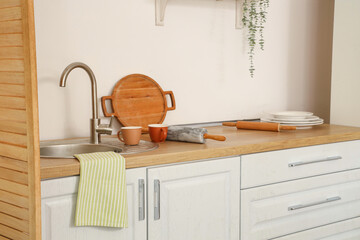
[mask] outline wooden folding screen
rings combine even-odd
[[[34,25],[33,0],[0,0],[0,240],[5,239],[41,239],[40,212],[40,170],[38,118],[36,63]]]

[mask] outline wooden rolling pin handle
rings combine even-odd
[[[280,125],[280,130],[296,130],[296,126],[290,126],[284,125]]]
[[[236,123],[234,122],[223,122],[222,125],[225,126],[236,126]]]
[[[217,135],[204,134],[204,136],[203,134],[204,139],[210,139],[220,141],[225,141],[226,139],[226,137],[225,136]]]

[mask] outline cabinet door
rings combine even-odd
[[[128,228],[124,229],[120,228],[98,227],[74,227],[75,209],[79,177],[71,177],[42,181],[41,185],[42,189],[42,240],[96,240],[100,239],[113,240],[146,240],[146,216],[144,215],[146,211],[145,206],[145,196],[141,193],[146,193],[145,188],[146,169],[142,168],[140,169],[131,169],[126,171],[128,206],[129,221]]]
[[[240,194],[240,157],[200,162],[148,169],[148,240],[154,240],[239,240],[239,216]]]
[[[316,228],[306,231],[274,239],[275,240],[333,240],[360,240],[360,218],[352,219],[332,224],[321,227]]]

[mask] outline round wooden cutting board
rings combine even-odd
[[[131,74],[118,81],[114,88],[111,96],[105,96],[101,98],[103,112],[106,117],[115,116],[123,126],[142,126],[144,131],[146,131],[148,124],[162,123],[164,121],[167,111],[171,110],[175,110],[175,99],[172,91],[163,91],[159,84],[151,78],[145,75],[139,74]],[[106,100],[110,100],[113,111],[112,114],[108,111],[105,104]],[[166,95],[169,95],[171,100],[171,107],[168,107]]]

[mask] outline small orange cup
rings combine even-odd
[[[166,140],[168,130],[168,126],[164,124],[151,124],[149,125],[148,126],[149,130],[149,134],[152,142],[158,143],[163,142]]]
[[[141,135],[142,127],[134,126],[132,127],[122,127],[121,129],[118,133],[118,139],[123,142],[127,145],[138,145],[140,141]]]

